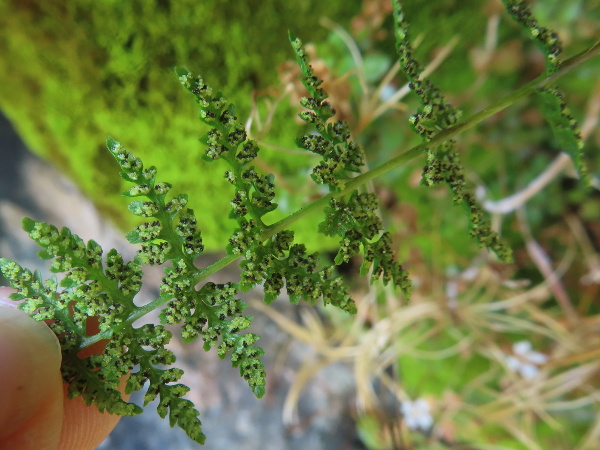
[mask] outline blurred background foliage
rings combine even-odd
[[[586,160],[596,186],[583,187],[557,145],[533,98],[527,98],[458,138],[467,178],[497,227],[515,251],[515,264],[501,265],[468,238],[466,214],[453,206],[446,187],[424,188],[420,184],[423,161],[415,160],[377,180],[372,187],[382,198],[382,216],[394,234],[399,258],[406,261],[415,283],[415,295],[408,306],[386,289],[362,285],[355,275],[359,263],[346,267],[360,309],[357,319],[330,313],[305,323],[304,334],[270,308],[262,307],[278,324],[315,349],[319,362],[307,367],[289,398],[297,398],[309,372],[337,359],[351,362],[356,374],[358,406],[356,415],[363,442],[370,448],[452,448],[595,449],[600,437],[598,381],[600,372],[600,200],[598,179],[600,163],[600,59],[595,57],[557,83],[583,132]],[[167,1],[15,1],[0,2],[0,65],[0,105],[30,148],[60,167],[120,226],[130,226],[114,166],[103,146],[107,133],[159,169],[159,178],[173,183],[176,191],[190,193],[191,206],[201,212],[203,235],[210,250],[221,250],[233,224],[222,213],[224,192],[229,192],[220,167],[202,164],[197,139],[202,133],[194,106],[173,75],[172,67],[179,64],[199,73],[237,104],[238,115],[264,149],[256,164],[276,175],[280,208],[272,220],[287,214],[321,193],[312,183],[306,183],[310,160],[292,145],[302,126],[295,119],[298,98],[304,94],[286,37],[289,28],[304,40],[340,118],[347,120],[357,141],[364,147],[369,166],[375,166],[420,142],[407,123],[417,104],[396,72],[390,0],[339,2],[296,1],[197,2]],[[509,18],[499,0],[435,0],[427,2],[404,1],[418,60],[431,67],[431,79],[466,118],[544,72],[543,55],[523,30]],[[530,3],[541,24],[557,31],[564,44],[564,59],[589,47],[600,37],[600,2],[596,0],[541,0]],[[532,380],[518,375],[506,362],[524,340],[549,360]],[[409,430],[398,406],[418,397],[428,399],[435,422],[433,429]],[[298,225],[302,236],[315,249],[327,247],[306,224]]]

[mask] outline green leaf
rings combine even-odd
[[[556,140],[556,144],[559,150],[566,152],[570,157],[579,175],[584,183],[589,186],[591,182],[587,168],[583,160],[583,141],[580,132],[579,125],[568,109],[561,93],[556,89],[542,89],[537,92],[540,103],[542,113],[549,124]]]

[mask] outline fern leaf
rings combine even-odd
[[[396,49],[399,57],[401,69],[408,79],[411,90],[416,93],[421,103],[417,113],[410,117],[410,124],[426,143],[441,130],[457,125],[462,113],[448,103],[439,90],[430,80],[422,78],[423,69],[421,65],[413,56],[412,46],[409,37],[409,26],[399,0],[393,0],[395,34],[396,38]],[[423,171],[422,183],[428,187],[445,181],[449,188],[456,204],[462,204],[468,212],[470,219],[470,233],[482,246],[492,250],[502,261],[512,261],[512,252],[501,240],[497,232],[493,231],[489,220],[485,219],[483,213],[474,196],[466,187],[462,164],[454,140],[448,140],[438,147],[425,149],[427,163]]]

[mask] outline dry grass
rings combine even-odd
[[[399,408],[402,403],[412,400],[417,392],[431,403],[435,426],[425,435],[429,442],[471,442],[479,448],[513,448],[492,445],[508,437],[522,445],[516,448],[545,449],[539,427],[541,423],[558,436],[565,435],[564,445],[559,437],[553,448],[575,449],[594,449],[600,437],[600,420],[598,378],[600,371],[600,316],[578,316],[569,321],[561,308],[543,306],[552,299],[554,279],[537,285],[524,287],[508,280],[489,264],[481,263],[446,280],[446,292],[418,292],[407,306],[391,292],[374,289],[359,299],[359,315],[350,319],[332,311],[331,323],[326,323],[314,312],[304,310],[302,324],[297,324],[259,301],[252,305],[263,311],[292,336],[315,349],[315,358],[301,368],[289,393],[284,414],[288,421],[292,420],[294,407],[304,387],[315,373],[327,364],[343,361],[351,366],[355,376],[357,414],[385,418],[391,395]],[[408,386],[398,368],[398,362],[406,358],[425,367],[432,362],[451,359],[467,364],[471,360],[488,361],[487,369],[456,384],[451,366],[434,377],[437,383],[449,379],[448,386]],[[525,336],[535,349],[548,357],[535,376],[526,378],[510,369],[506,358],[512,354],[511,344]],[[411,437],[398,414],[396,422],[383,424],[381,439],[389,444],[392,434],[402,432],[406,448],[410,448]],[[579,412],[588,416],[575,445],[565,434],[578,418]],[[429,395],[428,389],[444,392],[441,396]],[[376,299],[385,295],[386,302],[382,305]],[[443,366],[432,364],[432,370]],[[593,407],[595,417],[589,416]]]

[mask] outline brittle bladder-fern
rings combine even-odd
[[[144,221],[125,237],[140,247],[134,259],[126,262],[114,248],[106,252],[94,241],[85,242],[67,229],[25,218],[22,226],[42,248],[39,257],[53,260],[51,271],[63,275],[44,281],[39,272],[32,272],[7,259],[0,259],[2,273],[18,291],[11,298],[24,301],[18,306],[38,320],[47,320],[61,343],[63,355],[62,373],[71,397],[82,396],[87,403],[114,414],[135,416],[142,408],[123,400],[119,386],[124,378],[126,394],[145,389],[144,406],[158,397],[158,414],[184,429],[193,440],[202,444],[205,439],[195,406],[183,397],[189,388],[177,383],[183,372],[172,366],[176,358],[165,346],[173,335],[164,325],[181,324],[181,339],[187,343],[201,338],[207,351],[215,347],[221,359],[228,357],[258,398],[265,393],[265,372],[257,335],[246,331],[253,318],[242,314],[247,306],[237,295],[262,285],[265,303],[269,304],[284,292],[292,303],[321,301],[353,314],[357,309],[341,277],[335,275],[335,266],[361,256],[360,274],[396,287],[408,300],[412,288],[408,273],[394,258],[390,236],[379,217],[377,196],[362,187],[369,181],[423,154],[427,158],[422,184],[448,183],[454,201],[467,207],[473,238],[507,262],[512,256],[480,210],[465,181],[454,136],[532,92],[543,97],[552,126],[580,168],[580,148],[573,122],[556,90],[550,90],[550,82],[599,51],[597,47],[561,65],[556,37],[536,24],[520,2],[506,2],[510,13],[532,30],[544,49],[548,60],[547,72],[505,99],[462,122],[457,109],[449,104],[433,84],[422,77],[422,68],[413,57],[407,26],[400,4],[394,0],[396,42],[402,70],[423,105],[409,121],[424,142],[374,169],[364,169],[365,153],[353,140],[347,124],[335,118],[335,111],[312,68],[300,39],[289,34],[308,95],[301,99],[301,119],[313,129],[297,139],[298,147],[321,157],[309,177],[323,188],[324,195],[276,223],[269,223],[268,214],[277,209],[274,176],[261,174],[253,163],[260,150],[236,116],[235,109],[222,94],[185,69],[175,69],[181,85],[193,95],[203,121],[211,129],[201,140],[205,144],[204,161],[222,160],[229,166],[224,175],[232,187],[231,197],[223,199],[237,228],[228,240],[225,257],[207,267],[197,267],[197,258],[203,251],[201,221],[187,205],[187,195],[170,195],[171,185],[158,177],[158,172],[110,137],[106,145],[120,167],[120,176],[132,185],[123,195],[132,199],[128,210]],[[319,212],[322,218],[313,231],[338,239],[339,249],[331,266],[321,266],[319,257],[294,240],[291,224]],[[142,307],[134,302],[141,285],[143,267],[162,264],[164,272],[158,297]],[[221,284],[206,281],[210,275],[239,260],[242,272],[239,280]],[[135,321],[155,309],[160,309],[160,325],[132,326]],[[80,358],[79,351],[99,341],[107,342],[102,353]],[[88,324],[97,317],[100,331],[91,334]]]

